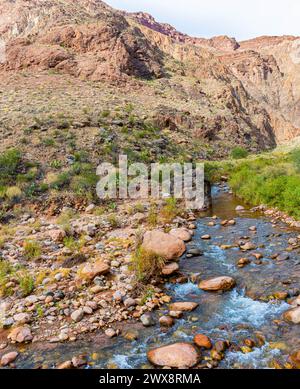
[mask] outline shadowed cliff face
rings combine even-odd
[[[235,39],[224,36],[207,39],[189,37],[167,24],[158,23],[150,15],[142,13],[131,14],[115,10],[99,0],[82,0],[75,2],[68,0],[15,0],[0,0],[0,36],[6,47],[5,61],[0,66],[0,74],[27,71],[34,73],[52,71],[89,81],[109,81],[120,87],[147,80],[159,80],[163,93],[153,89],[148,94],[153,116],[164,127],[168,127],[180,137],[180,132],[186,131],[186,136],[209,142],[226,142],[243,145],[251,151],[269,148],[300,135],[300,39],[293,37],[265,37],[238,43]],[[150,98],[151,94],[158,95],[154,103]],[[145,100],[145,114],[149,111]]]

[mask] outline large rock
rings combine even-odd
[[[169,276],[175,273],[179,270],[179,266],[178,263],[175,262],[171,262],[164,266],[162,270],[162,275],[167,276]]]
[[[94,279],[97,275],[98,276],[108,273],[110,269],[110,266],[102,261],[103,260],[99,260],[94,263],[89,263],[83,266],[80,271],[80,277],[90,280]]]
[[[182,256],[186,249],[184,242],[180,239],[176,237],[158,230],[154,230],[146,232],[143,239],[142,248],[147,251],[152,252],[166,259],[166,260],[170,260],[178,258]]]
[[[192,236],[190,232],[185,228],[174,228],[168,233],[171,235],[186,242],[190,241],[192,238]]]
[[[289,310],[284,313],[284,318],[289,321],[295,324],[300,324],[300,306]]]
[[[1,366],[6,366],[13,362],[14,362],[18,355],[18,352],[10,352],[2,356],[1,361]]]
[[[198,363],[199,359],[199,355],[195,347],[188,343],[180,342],[182,343],[177,343],[166,346],[161,347],[148,351],[147,356],[149,360],[153,365],[162,367],[167,366],[173,368],[179,368],[184,367],[189,368],[194,366]]]
[[[188,312],[195,310],[198,306],[200,304],[193,302],[177,302],[175,303],[174,303],[169,306],[169,310],[171,311],[175,311]]]
[[[30,342],[33,338],[30,328],[25,326],[23,327],[17,327],[12,330],[8,336],[8,339],[12,341],[13,343],[17,343]]]
[[[213,279],[204,280],[199,283],[199,288],[206,291],[214,291],[225,290],[229,290],[235,286],[235,281],[233,278],[226,276],[220,276],[222,277],[211,278]]]

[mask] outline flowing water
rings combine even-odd
[[[282,313],[290,307],[285,301],[277,301],[271,297],[277,292],[286,291],[292,296],[298,295],[300,286],[300,271],[299,250],[289,251],[290,259],[285,261],[275,261],[270,258],[272,254],[284,252],[288,245],[288,238],[299,236],[299,231],[289,229],[282,224],[273,226],[270,220],[259,214],[248,211],[237,213],[234,208],[239,204],[224,188],[213,188],[213,209],[198,220],[196,233],[189,247],[198,247],[204,252],[203,256],[191,258],[182,258],[180,264],[181,271],[188,276],[199,272],[201,278],[208,278],[228,274],[237,280],[237,288],[225,293],[209,293],[202,291],[194,283],[177,284],[171,283],[166,286],[174,301],[196,301],[200,306],[193,312],[185,314],[171,329],[162,330],[157,326],[139,330],[139,338],[132,342],[120,337],[102,343],[91,339],[70,344],[56,345],[50,348],[39,349],[34,346],[26,350],[18,360],[18,367],[51,367],[60,362],[70,359],[73,355],[86,354],[89,358],[89,367],[104,368],[135,368],[150,367],[147,361],[146,353],[147,349],[179,341],[191,341],[196,333],[207,334],[214,342],[218,340],[229,340],[234,346],[226,352],[224,360],[219,364],[219,368],[269,368],[273,366],[274,361],[284,365],[289,354],[300,349],[300,325],[288,324],[282,320]],[[224,250],[219,246],[224,245],[233,245],[244,236],[250,236],[251,241],[259,248],[255,251],[263,254],[262,264],[255,264],[254,260],[247,266],[241,269],[237,268],[236,263],[239,258],[251,255],[243,253],[236,247]],[[257,338],[265,337],[265,344],[254,348],[252,352],[244,354],[238,347],[243,345],[245,339],[252,339],[258,344]],[[212,227],[207,227],[212,215],[218,215],[218,220],[235,218],[236,226],[221,227],[219,223]],[[201,241],[201,234],[211,234],[211,241]],[[167,313],[167,306],[154,314],[158,316]],[[257,226],[257,233],[248,231],[250,226]]]

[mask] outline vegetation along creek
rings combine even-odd
[[[194,302],[198,304],[197,308],[191,312],[186,312],[172,328],[160,329],[158,324],[145,328],[138,325],[129,326],[126,339],[122,337],[105,340],[98,336],[74,343],[42,347],[35,345],[20,348],[22,352],[18,361],[18,367],[51,367],[72,357],[76,352],[88,357],[88,368],[135,368],[150,367],[146,354],[149,349],[175,342],[190,342],[199,333],[206,335],[219,349],[220,358],[211,361],[212,365],[221,368],[267,368],[284,366],[288,367],[288,356],[300,348],[299,326],[288,323],[282,319],[282,314],[290,308],[285,299],[288,295],[291,299],[299,294],[300,262],[296,251],[291,244],[300,232],[288,227],[280,222],[276,223],[258,212],[248,209],[237,211],[238,202],[230,193],[226,185],[213,187],[213,205],[211,210],[197,220],[197,229],[192,241],[188,245],[188,249],[200,249],[203,254],[189,258],[184,255],[180,261],[181,270],[188,278],[187,282],[179,283],[171,282],[166,285],[175,302]],[[229,291],[221,292],[207,292],[200,289],[197,284],[198,277],[210,278],[225,275],[236,279],[236,287]],[[253,249],[241,253],[239,244],[253,242]],[[249,258],[249,263],[243,267],[238,267],[237,263],[241,257]],[[157,318],[167,313],[167,307],[163,306],[156,312]],[[222,226],[220,220],[235,220],[235,224]],[[211,350],[203,350],[203,358],[210,359]],[[208,230],[211,238],[206,240],[201,238]]]

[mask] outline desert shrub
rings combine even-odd
[[[158,223],[158,216],[157,207],[155,205],[151,205],[151,206],[148,213],[147,220],[148,224],[153,227],[155,227]]]
[[[106,118],[110,116],[110,111],[108,110],[103,110],[101,113],[101,117],[104,118]]]
[[[57,219],[57,223],[65,232],[69,233],[71,230],[71,220],[75,218],[76,217],[76,213],[71,209],[68,209],[61,213]]]
[[[164,222],[168,223],[172,221],[173,219],[181,214],[181,210],[178,204],[176,199],[171,197],[171,198],[166,199],[166,203],[161,210],[160,214]]]
[[[27,240],[29,241],[25,241],[24,246],[24,251],[25,257],[29,260],[34,260],[39,258],[42,252],[40,244],[38,242],[31,240]]]
[[[49,181],[48,183],[51,188],[56,189],[61,189],[67,186],[70,182],[70,175],[68,171],[66,171],[59,174],[57,174],[51,173],[49,176]]]
[[[4,296],[12,294],[10,290],[7,290],[6,285],[9,279],[9,277],[12,273],[13,275],[14,270],[11,264],[7,261],[0,258],[0,296]]]
[[[142,290],[142,295],[140,303],[141,306],[145,305],[148,300],[153,298],[153,297],[155,294],[155,289],[151,286],[145,286],[143,292]]]
[[[50,167],[54,169],[60,169],[62,166],[62,162],[59,160],[54,160],[50,162]]]
[[[116,228],[118,228],[120,225],[120,221],[116,215],[114,214],[112,214],[107,216],[107,220],[111,226],[111,227]]]
[[[83,174],[74,176],[71,180],[70,187],[71,189],[76,195],[87,198],[93,198],[95,194],[95,190],[98,179],[96,174],[93,172]]]
[[[23,270],[18,273],[17,277],[19,284],[20,289],[23,297],[25,297],[31,294],[34,289],[35,285],[33,277],[30,275],[28,271],[24,270]]]
[[[14,186],[7,188],[6,193],[6,197],[10,200],[17,200],[21,198],[22,196],[22,190],[17,186]]]
[[[47,138],[42,139],[41,143],[45,146],[47,147],[51,147],[55,146],[55,140],[52,138],[47,137]]]
[[[21,152],[15,149],[10,149],[1,154],[0,155],[0,183],[3,182],[10,182],[17,174],[18,168],[21,162]]]
[[[148,251],[139,246],[135,251],[132,257],[132,268],[135,273],[136,278],[138,282],[146,282],[150,280],[154,276],[160,275],[162,269],[165,264],[166,260],[162,257],[154,253]]]
[[[231,153],[231,157],[234,159],[239,159],[246,158],[248,156],[248,152],[245,148],[241,147],[236,147],[232,149]]]

